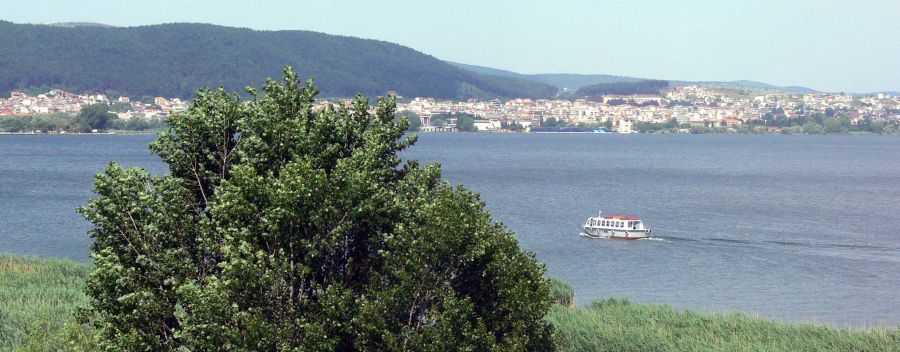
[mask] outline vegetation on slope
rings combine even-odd
[[[170,24],[134,27],[56,26],[21,24],[0,21],[0,86],[0,96],[12,90],[33,87],[56,87],[78,92],[111,90],[134,96],[173,96],[189,98],[197,88],[223,86],[234,92],[258,82],[260,77],[277,77],[286,63],[296,67],[302,77],[315,77],[324,96],[349,97],[360,93],[376,96],[392,91],[404,96],[430,96],[444,98],[490,97],[549,97],[556,89],[549,84],[501,77],[489,77],[462,70],[433,57],[393,43],[303,31],[264,31],[200,24]]]
[[[642,94],[657,94],[661,90],[669,87],[669,82],[662,80],[642,80],[635,82],[622,82],[604,83],[587,86],[580,88],[574,93],[574,97],[578,98],[585,97],[589,99],[599,100],[604,95],[619,95]]]
[[[640,78],[600,74],[569,74],[565,73],[529,74],[525,74],[504,70],[480,66],[452,62],[448,62],[456,67],[479,74],[514,78],[531,81],[542,82],[553,86],[560,90],[566,90],[573,92],[582,87],[595,84],[619,82],[633,82],[640,81]]]

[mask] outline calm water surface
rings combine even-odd
[[[872,136],[731,136],[459,134],[422,134],[417,145],[403,155],[408,158],[441,162],[445,178],[480,192],[495,217],[517,233],[521,244],[547,265],[548,272],[574,284],[581,305],[599,297],[624,296],[641,303],[667,303],[677,307],[715,311],[739,310],[787,321],[810,321],[841,326],[869,326],[877,324],[900,325],[900,138]],[[140,136],[0,136],[0,252],[66,257],[86,261],[90,240],[85,234],[89,226],[73,210],[91,197],[92,176],[113,160],[163,173],[167,168],[145,147],[154,137]],[[638,215],[653,227],[656,239],[636,241],[594,240],[578,236],[579,226],[600,207],[607,214]]]

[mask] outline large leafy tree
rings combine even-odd
[[[109,105],[101,103],[83,106],[78,114],[74,119],[75,124],[80,131],[84,132],[88,132],[94,129],[106,129],[110,123],[116,119],[116,115],[109,112]]]
[[[96,343],[107,350],[275,351],[294,350],[550,350],[550,327],[543,319],[550,303],[547,284],[533,256],[520,250],[512,233],[491,219],[477,195],[461,187],[453,188],[441,179],[439,166],[402,163],[398,153],[414,143],[415,137],[404,138],[408,120],[395,120],[394,98],[380,98],[373,113],[366,98],[358,96],[352,107],[312,107],[317,91],[310,82],[299,84],[298,75],[288,67],[283,82],[269,81],[261,95],[251,89],[249,101],[220,90],[200,90],[190,110],[170,119],[171,127],[150,146],[169,166],[170,174],[158,177],[136,168],[126,169],[114,163],[95,179],[97,197],[80,210],[92,223],[94,269],[86,286],[92,304],[79,315],[99,330]]]
[[[408,120],[408,124],[407,131],[418,131],[422,124],[421,119],[419,115],[411,111],[402,111],[397,114],[396,120],[403,119]]]

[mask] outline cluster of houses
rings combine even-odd
[[[604,95],[601,101],[584,100],[514,99],[503,102],[499,100],[479,100],[453,101],[418,97],[405,104],[398,104],[398,109],[410,111],[420,116],[423,124],[422,131],[450,131],[454,128],[452,124],[437,127],[431,123],[433,116],[445,116],[459,113],[474,114],[476,127],[481,131],[497,130],[514,123],[526,129],[538,126],[551,118],[571,126],[610,126],[614,132],[631,133],[636,122],[665,123],[674,120],[681,125],[712,127],[732,127],[763,118],[765,114],[778,110],[788,118],[796,117],[798,109],[804,112],[824,112],[828,109],[846,112],[856,121],[865,118],[896,120],[900,118],[896,111],[900,105],[900,97],[881,94],[858,98],[850,94],[815,93],[805,94],[795,94],[776,92],[760,95],[755,95],[731,89],[720,90],[701,86],[683,86],[667,90],[658,95]]]
[[[189,102],[176,98],[157,97],[151,102],[132,101],[128,96],[121,96],[111,100],[106,94],[76,94],[57,89],[53,89],[46,93],[34,95],[30,95],[20,91],[13,91],[8,99],[0,98],[0,116],[24,116],[40,114],[66,113],[77,114],[83,106],[97,104],[109,104],[117,107],[114,112],[120,119],[127,120],[135,118],[147,120],[164,120],[173,113],[184,111],[188,108]]]

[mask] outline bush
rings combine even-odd
[[[301,86],[296,73],[287,67],[283,83],[268,81],[263,96],[252,90],[249,102],[219,90],[201,90],[189,110],[168,120],[171,126],[150,148],[168,165],[172,174],[157,178],[140,169],[125,169],[114,163],[94,180],[97,197],[79,211],[94,224],[93,271],[86,284],[92,308],[80,316],[98,330],[100,347],[107,350],[464,350],[551,350],[550,326],[543,319],[551,303],[549,288],[533,255],[520,250],[512,232],[493,221],[476,194],[442,181],[438,165],[421,166],[415,162],[402,163],[397,153],[415,143],[415,136],[403,140],[408,126],[405,118],[395,122],[394,98],[380,98],[373,115],[366,97],[358,96],[351,108],[329,106],[315,111],[312,104],[317,91],[310,82]]]

